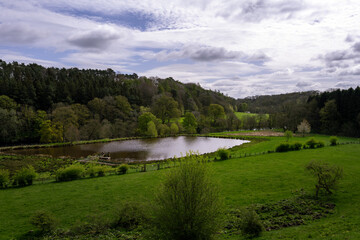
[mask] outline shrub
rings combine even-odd
[[[312,149],[316,147],[317,143],[317,141],[313,138],[309,139],[308,141],[306,141],[305,145],[307,148],[311,148]]]
[[[302,143],[296,142],[290,145],[290,149],[293,151],[301,150],[303,146]]]
[[[339,179],[341,179],[343,175],[343,170],[340,166],[330,165],[329,163],[321,161],[310,161],[306,167],[307,170],[311,172],[313,176],[317,177],[317,182],[315,186],[316,188],[316,197],[318,197],[318,195],[321,189],[325,190],[328,194],[332,194],[332,190],[335,190],[338,183]]]
[[[260,236],[264,229],[263,225],[260,220],[257,214],[254,210],[250,209],[252,210],[244,210],[242,214],[241,219],[240,228],[242,232],[242,234],[251,237],[256,237]]]
[[[7,186],[7,185],[9,181],[9,171],[5,169],[0,169],[0,188],[8,187]]]
[[[40,211],[36,213],[30,218],[30,223],[39,229],[42,233],[49,232],[55,229],[56,224],[56,220],[55,219],[52,215],[45,211]]]
[[[275,151],[278,152],[285,152],[289,151],[290,147],[290,144],[288,143],[282,143],[276,147]]]
[[[324,142],[322,141],[318,141],[313,138],[309,139],[304,145],[304,148],[311,148],[309,149],[321,148],[325,146]]]
[[[129,169],[129,165],[125,164],[121,164],[117,169],[117,174],[126,174]]]
[[[175,168],[168,172],[155,197],[154,212],[154,222],[159,236],[165,239],[170,239],[174,240],[179,239],[211,239],[214,234],[222,227],[222,203],[219,192],[211,177],[206,159],[202,156],[194,155],[188,156],[180,164],[179,168]]]
[[[150,215],[147,209],[148,209],[144,204],[136,202],[131,201],[123,203],[119,210],[117,211],[115,223],[116,227],[120,227],[124,228],[128,230],[131,230],[145,223],[149,222],[150,218]]]
[[[36,173],[34,167],[30,166],[28,166],[17,171],[14,176],[13,178],[14,182],[14,185],[23,186],[32,185],[33,181],[36,177]]]
[[[338,138],[335,136],[331,136],[330,139],[330,145],[332,146],[336,146],[338,143]]]
[[[217,150],[217,155],[219,156],[220,160],[225,160],[229,159],[230,155],[230,154],[229,150],[223,149],[225,148],[221,148]]]
[[[86,170],[87,173],[90,177],[94,177],[99,176],[97,177],[105,176],[106,172],[110,171],[109,170],[107,166],[99,165],[90,165],[87,170],[87,172]]]
[[[56,172],[56,181],[69,181],[81,178],[83,175],[85,171],[85,167],[80,164],[74,164],[64,168],[58,169]]]

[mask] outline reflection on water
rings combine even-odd
[[[106,143],[99,143],[51,148],[14,150],[13,153],[28,155],[45,154],[55,157],[68,156],[75,158],[81,158],[96,153],[110,153],[111,158],[120,161],[134,161],[138,160],[142,161],[147,160],[158,160],[170,158],[175,156],[179,157],[186,154],[186,152],[192,151],[199,152],[200,154],[212,152],[216,151],[219,148],[230,148],[234,146],[243,144],[248,141],[233,139],[216,138],[200,137],[187,137],[182,136],[178,137],[161,138],[147,139],[142,139],[110,142]]]

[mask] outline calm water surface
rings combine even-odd
[[[199,152],[200,154],[212,152],[216,151],[219,148],[230,148],[248,142],[244,140],[219,138],[199,137],[192,137],[178,136],[180,137],[175,137],[151,139],[143,139],[119,141],[81,145],[70,146],[51,148],[14,150],[13,153],[28,155],[43,154],[50,155],[54,157],[67,156],[78,158],[85,157],[92,154],[99,153],[109,153],[112,159],[120,161],[135,161],[160,160],[170,158],[175,156],[179,157],[186,154],[186,152],[193,151]]]

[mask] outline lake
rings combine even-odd
[[[220,138],[202,137],[194,137],[180,136],[178,137],[157,138],[147,139],[142,139],[118,141],[103,143],[99,143],[79,145],[68,146],[48,148],[30,149],[24,149],[8,151],[12,153],[26,155],[38,155],[36,154],[50,155],[54,157],[67,156],[74,158],[81,158],[92,154],[101,153],[110,153],[111,159],[113,160],[126,162],[127,161],[138,161],[161,160],[174,157],[174,156],[179,157],[186,154],[186,152],[193,151],[197,152],[201,154],[213,152],[220,148],[229,148],[249,142],[245,140]]]

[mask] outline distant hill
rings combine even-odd
[[[246,112],[247,111],[253,113],[265,113],[272,114],[280,112],[283,112],[285,108],[299,104],[304,104],[308,101],[309,97],[317,95],[320,92],[314,91],[308,91],[306,92],[296,92],[284,94],[272,95],[268,95],[248,97],[243,99],[238,99],[237,102],[238,110]]]

